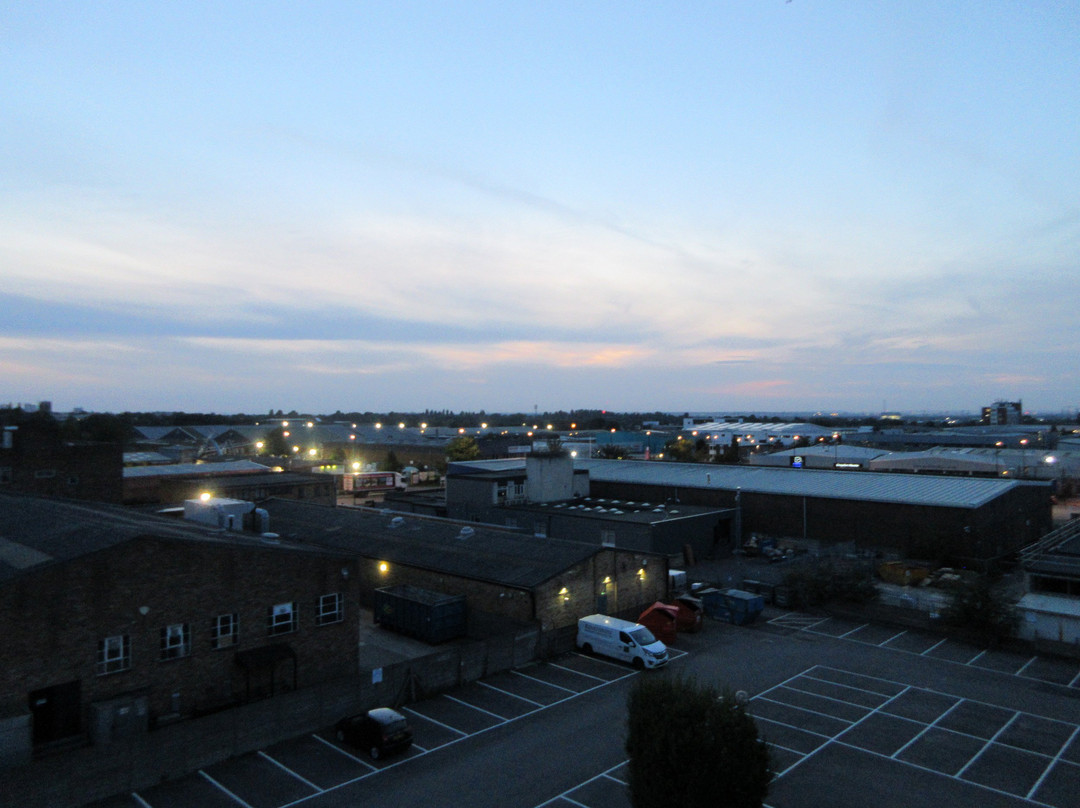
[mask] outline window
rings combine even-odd
[[[298,618],[294,601],[271,606],[269,614],[269,634],[273,636],[292,632],[296,630]]]
[[[341,593],[332,593],[320,597],[318,601],[316,621],[317,625],[326,625],[343,621],[343,599]]]
[[[213,648],[221,649],[233,646],[238,643],[238,615],[234,613],[220,614],[215,619],[212,628],[212,636]]]
[[[99,641],[96,672],[100,676],[127,670],[131,667],[130,644],[129,635],[117,635],[104,638]]]
[[[39,469],[34,471],[34,475],[35,479],[50,479],[55,477],[56,473],[55,469]]]
[[[547,536],[546,526],[546,522],[540,521],[535,521],[534,524],[534,536],[543,538]]]
[[[602,546],[613,547],[616,543],[615,531],[610,529],[601,529],[600,534],[601,542]]]
[[[166,660],[176,659],[189,655],[191,651],[190,632],[188,624],[175,624],[162,627],[161,632],[161,651],[160,660]]]

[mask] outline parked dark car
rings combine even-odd
[[[391,708],[375,708],[364,713],[341,719],[335,726],[337,740],[367,751],[373,760],[388,754],[403,751],[412,744],[413,733],[404,716]]]

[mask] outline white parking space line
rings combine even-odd
[[[625,786],[629,785],[628,781],[625,781],[608,773],[602,775],[603,778],[608,779]]]
[[[833,743],[837,743],[837,735],[833,737],[781,772],[777,773],[777,777],[783,776],[815,755],[821,750]],[[855,722],[844,722],[850,724],[849,729],[865,721],[872,716],[878,713],[887,705],[909,691],[911,687],[905,687],[901,692],[890,698],[878,707],[868,711],[867,714]],[[843,721],[843,719],[832,718]]]
[[[463,700],[445,693],[441,695],[447,699],[466,707],[491,716],[504,722],[510,719],[506,717],[482,708]]]
[[[573,792],[592,782],[605,777],[621,782],[616,778],[610,777],[610,773],[624,765],[625,760],[596,775],[584,781],[562,793],[542,803],[538,804],[535,808],[542,808],[555,802],[561,799],[583,807],[584,808],[590,808],[567,796]]]
[[[796,692],[838,703],[863,709],[871,709],[870,707],[854,702],[828,696],[811,691],[802,689],[792,685],[787,685],[786,689]]]
[[[944,638],[929,648],[923,651],[920,655],[926,655],[940,646],[946,642],[948,638]]]
[[[511,672],[520,676],[542,684],[568,693],[577,694],[578,692],[540,679],[521,672],[516,670]]]
[[[1069,738],[1064,742],[1051,762],[1033,785],[1026,796],[1028,800],[1032,800],[1032,795],[1037,791],[1051,770],[1058,762],[1065,751],[1080,733],[1080,726],[1077,726]]]
[[[199,774],[209,782],[215,786],[228,796],[233,799],[245,808],[254,808],[238,796],[205,772],[200,769]]]
[[[964,773],[996,740],[1021,714],[1020,712],[1014,712],[1013,716],[999,728],[991,738],[985,742],[982,749],[971,757],[965,765],[954,775],[956,779],[961,779]]]
[[[963,785],[979,789],[1014,800],[1021,799],[1018,794],[1013,793],[974,781],[961,779],[959,775],[951,775],[935,769],[908,761],[903,761],[903,765],[962,783]],[[887,755],[847,743],[838,739],[835,743],[840,746],[884,759],[891,759]],[[1045,805],[1042,803],[1031,801],[1033,805],[1038,806]]]
[[[880,648],[886,646],[890,643],[899,638],[907,633],[907,630],[902,630],[897,634],[890,638],[878,644]]]
[[[797,730],[803,733],[821,738],[827,741],[834,737],[802,727],[775,719],[754,715],[755,722],[764,722],[773,724],[787,728]],[[795,750],[789,751],[795,751],[799,754],[806,754]]]
[[[132,792],[131,797],[143,808],[152,808],[152,806],[136,792]]]
[[[832,680],[814,676],[807,673],[792,678],[805,678],[836,686],[850,689],[883,698],[889,698],[889,695],[881,692],[867,689],[846,683],[840,683]],[[876,677],[864,677],[867,678],[878,678]]]
[[[501,693],[534,705],[538,707],[544,707],[541,703],[532,700],[520,695],[504,689],[496,687],[485,682],[478,680],[477,679],[476,684],[486,687],[496,692]]]
[[[774,699],[765,697],[759,700],[770,702],[796,710],[824,717],[833,720],[842,722],[849,725],[853,725],[864,719],[861,718],[856,721],[841,718],[825,713]],[[868,712],[872,712],[880,708],[875,708]]]
[[[909,747],[915,743],[927,733],[932,728],[961,704],[965,701],[962,699],[956,701],[953,705],[943,712],[931,722],[925,725],[923,729],[902,746],[893,753],[890,757],[896,759]]]
[[[968,665],[972,665],[988,652],[984,649],[974,656],[974,657],[964,664]]]
[[[557,663],[547,663],[552,667],[585,677],[598,681],[605,682],[609,681],[600,677],[578,671],[571,668],[556,664]]]
[[[337,745],[327,740],[316,734],[312,734],[312,737],[344,756],[364,765],[373,770],[373,771],[378,769],[367,761],[348,752]]]
[[[323,793],[323,789],[300,775],[261,750],[257,753],[265,759],[278,767],[290,775],[299,780],[314,790],[318,793]]]
[[[1034,656],[1026,662],[1016,673],[1015,675],[1020,676],[1024,675],[1024,671],[1032,664],[1038,659],[1038,656]]]
[[[412,709],[405,705],[402,709],[420,718],[431,722],[456,733],[464,737],[468,737],[469,733],[443,723],[431,717]]]
[[[587,660],[605,665],[614,668],[622,670],[625,669],[625,666],[609,660],[594,656],[590,656],[580,652],[574,652],[576,656]],[[674,650],[669,648],[669,651]]]
[[[1067,687],[1073,687],[1077,686],[1078,682],[1080,682],[1080,672],[1078,672],[1077,676],[1072,679]]]
[[[846,638],[850,635],[855,633],[868,626],[869,624],[868,622],[867,624],[863,624],[843,634],[839,635],[838,634],[839,638]]]

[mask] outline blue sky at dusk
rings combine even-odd
[[[229,412],[441,409],[503,411],[597,407],[619,410],[975,410],[997,398],[1021,398],[1028,409],[1055,410],[1080,405],[1080,6],[1074,3],[940,2],[431,2],[0,2],[0,403],[52,399],[55,408]]]

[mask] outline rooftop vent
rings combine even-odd
[[[460,531],[457,538],[464,540],[476,534],[474,528],[468,526],[464,526]]]
[[[398,528],[403,526],[405,522],[404,518],[400,516],[395,516],[390,520],[389,527],[392,528]]]

